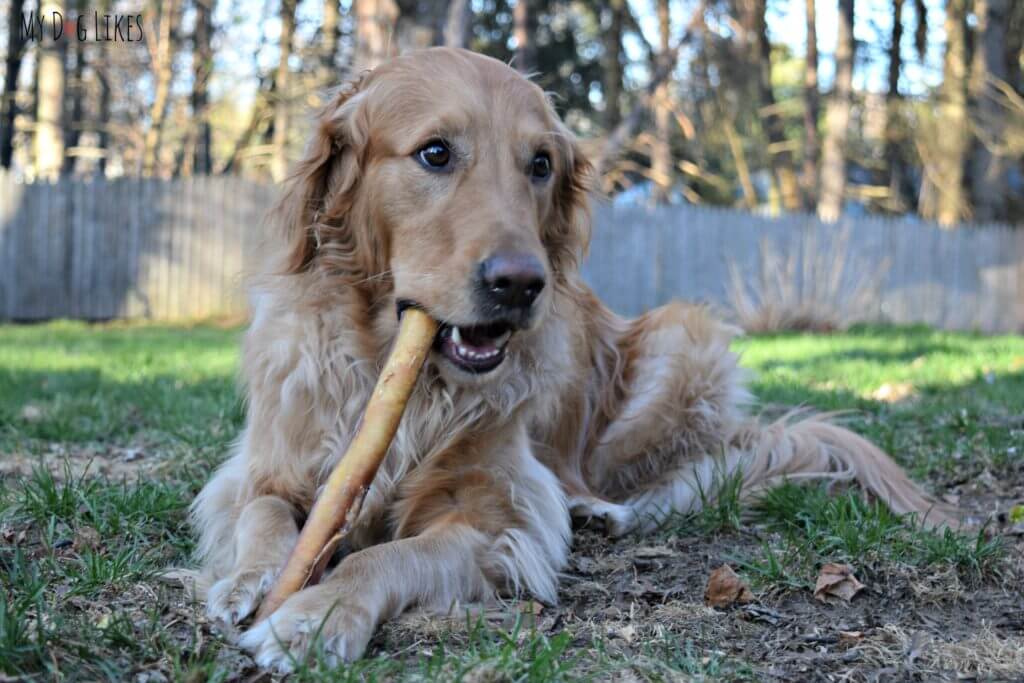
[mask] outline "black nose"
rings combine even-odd
[[[484,260],[480,265],[480,281],[487,300],[502,307],[524,309],[529,308],[545,286],[545,270],[540,261],[533,255],[513,252],[499,252]]]

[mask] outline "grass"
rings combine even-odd
[[[244,415],[235,384],[239,331],[212,326],[101,325],[60,322],[33,326],[0,326],[0,672],[7,676],[83,680],[122,680],[151,671],[173,680],[227,680],[250,662],[210,632],[197,608],[156,577],[163,568],[186,563],[193,542],[186,524],[186,507],[239,430]],[[982,480],[994,496],[1015,482],[1017,498],[1024,469],[1024,338],[942,333],[922,328],[860,327],[836,336],[774,335],[739,340],[745,365],[758,372],[753,387],[761,402],[786,406],[801,404],[824,410],[854,409],[849,426],[873,438],[932,487]],[[851,491],[832,496],[817,488],[786,486],[767,495],[751,523],[738,501],[736,486],[725,483],[724,492],[700,515],[677,519],[662,534],[727,539],[735,566],[762,592],[804,595],[823,561],[854,562],[862,579],[900,571],[950,571],[973,583],[998,582],[1010,550],[999,536],[936,534],[906,523]],[[581,680],[622,674],[653,680],[759,677],[743,652],[711,649],[700,634],[654,624],[629,648],[602,632],[543,627],[527,618],[508,626],[475,621],[425,646],[409,640],[330,676],[330,680]],[[302,669],[297,680],[324,680],[323,671]]]
[[[951,530],[931,531],[895,515],[878,502],[867,502],[856,492],[851,491],[836,495],[821,487],[800,486],[788,483],[769,492],[755,505],[761,519],[774,536],[762,546],[760,556],[738,561],[759,584],[769,586],[781,584],[793,588],[812,588],[823,559],[854,564],[868,572],[888,565],[903,564],[926,568],[936,565],[955,569],[967,579],[978,580],[994,572],[1005,555],[1003,538],[989,536],[984,528],[972,534],[958,533]]]

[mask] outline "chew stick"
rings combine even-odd
[[[312,508],[289,559],[271,592],[261,604],[256,620],[261,620],[274,612],[289,596],[318,579],[338,543],[357,517],[363,499],[392,441],[420,371],[436,334],[438,323],[421,310],[409,307],[403,313],[397,338],[365,410],[362,421],[344,456],[332,472]]]

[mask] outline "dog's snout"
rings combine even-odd
[[[514,252],[497,252],[481,262],[479,275],[481,284],[487,298],[493,303],[503,307],[522,309],[529,308],[545,286],[545,270],[540,260],[531,254]]]

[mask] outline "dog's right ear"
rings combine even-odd
[[[297,163],[287,181],[283,195],[275,210],[276,220],[284,228],[287,245],[279,272],[291,274],[307,271],[326,241],[348,243],[355,239],[349,217],[358,185],[367,145],[368,130],[363,103],[366,77],[342,85],[317,116],[315,130],[302,159]],[[354,256],[360,251],[351,244],[346,244],[344,249]]]

